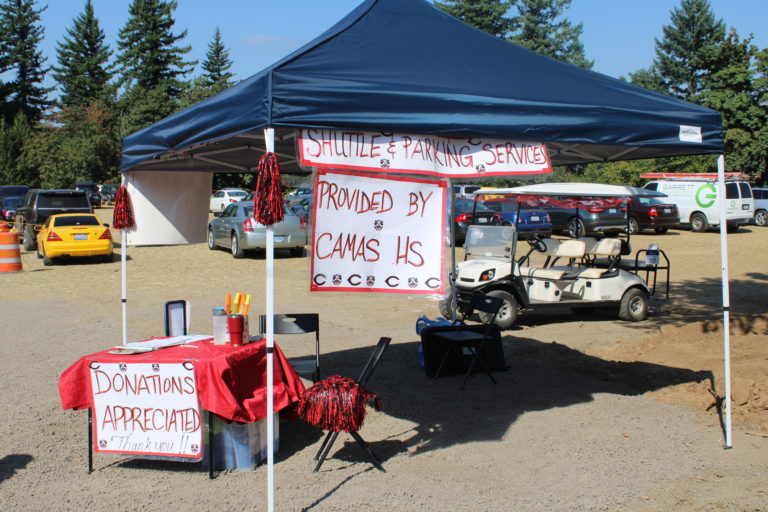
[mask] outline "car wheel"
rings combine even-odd
[[[494,323],[502,330],[511,328],[515,324],[518,314],[518,303],[515,297],[511,294],[502,290],[493,290],[486,295],[501,299],[503,303],[497,315]],[[481,321],[486,325],[491,319],[491,315],[480,311],[479,316]]]
[[[670,228],[662,227],[656,227],[658,228],[654,228],[655,233],[660,234],[665,234],[669,229]]]
[[[706,218],[703,214],[699,213],[694,213],[690,218],[690,224],[692,232],[703,232],[707,230],[709,226]]]
[[[233,232],[231,239],[231,252],[233,257],[238,259],[244,257],[244,252],[239,242],[239,238],[237,234]]]
[[[54,264],[54,263],[53,259],[47,257],[44,250],[44,246],[43,248],[43,265],[46,266],[50,266]]]
[[[578,238],[584,235],[586,231],[584,224],[581,220],[582,219],[574,218],[569,220],[567,228],[567,234],[573,238]]]
[[[208,230],[207,244],[209,249],[212,250],[216,249],[216,245],[214,235],[211,227]]]
[[[25,251],[30,251],[36,249],[37,245],[34,231],[31,226],[27,226],[24,228],[23,247]]]
[[[633,288],[626,291],[622,297],[619,312],[619,318],[628,321],[641,321],[645,319],[647,315],[648,304],[646,294],[638,288]]]
[[[638,221],[634,217],[630,217],[628,222],[629,228],[629,233],[632,234],[637,234],[640,230]]]
[[[757,210],[754,217],[754,221],[757,226],[766,226],[768,223],[768,213],[764,210]]]

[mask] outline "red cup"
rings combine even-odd
[[[244,316],[241,314],[230,314],[227,318],[230,340],[230,345],[235,346],[239,346],[243,344],[244,326]]]

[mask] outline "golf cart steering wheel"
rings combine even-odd
[[[534,249],[542,253],[546,252],[547,248],[546,244],[543,241],[538,235],[533,235],[527,239],[528,244]]]

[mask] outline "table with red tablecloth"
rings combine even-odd
[[[63,408],[79,410],[93,407],[93,395],[91,386],[90,363],[191,363],[194,368],[200,406],[226,420],[247,423],[259,421],[267,416],[266,397],[267,384],[266,379],[266,341],[262,340],[237,347],[226,345],[216,345],[209,340],[174,346],[137,354],[113,354],[108,350],[84,356],[63,372],[59,381],[59,390]],[[298,401],[304,390],[304,385],[276,344],[274,354],[274,410],[279,411]]]

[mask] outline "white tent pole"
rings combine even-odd
[[[127,277],[126,262],[127,240],[127,233],[125,227],[121,229],[121,281],[122,293],[121,297],[122,309],[122,340],[124,346],[127,342]],[[126,187],[126,181],[125,174],[121,174],[121,185]]]
[[[456,259],[455,236],[455,223],[454,218],[455,217],[453,183],[449,177],[448,182],[448,191],[450,204],[449,211],[449,232],[451,247],[451,268],[449,282],[450,280],[451,292],[451,321],[455,322],[457,318],[457,301],[455,283],[457,277],[456,272]]]
[[[724,394],[725,416],[724,420],[725,430],[725,449],[730,449],[732,445],[731,440],[731,385],[730,364],[729,313],[730,305],[727,236],[725,180],[725,168],[724,155],[719,155],[718,160],[718,189],[717,194],[719,199],[721,260],[722,270],[722,298],[723,320],[724,352]]]
[[[274,512],[274,413],[273,380],[274,320],[274,237],[272,225],[266,225],[266,319],[267,387],[267,461],[268,483],[268,512]],[[274,128],[267,128],[264,133],[267,153],[274,152]]]

